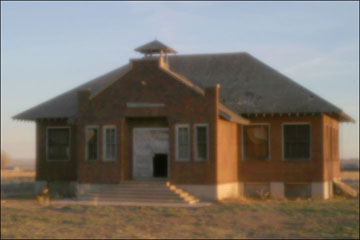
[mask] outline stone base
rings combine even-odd
[[[331,197],[332,197],[333,193],[332,188],[333,188],[332,183],[332,181],[327,181],[325,182],[313,182],[311,186],[312,191],[312,195],[311,193],[313,199],[327,199]]]
[[[75,197],[76,195],[77,184],[76,182],[64,181],[55,181],[51,182],[47,182],[47,185],[51,196],[56,197],[65,197],[63,198]]]
[[[224,199],[229,198],[235,198],[239,197],[239,183],[237,182],[234,182],[230,183],[221,184],[213,185],[189,185],[191,184],[178,185],[176,184],[175,186],[188,192],[201,200],[206,201],[215,201]]]
[[[43,189],[47,188],[47,182],[45,181],[36,181],[35,183],[34,190],[34,194],[36,195],[40,193]]]

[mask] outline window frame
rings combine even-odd
[[[194,148],[194,161],[198,162],[202,162],[209,161],[210,157],[209,146],[210,144],[209,139],[210,141],[209,132],[209,124],[207,123],[197,123],[199,124],[194,124],[193,128],[193,132],[194,132],[193,136],[194,142],[193,140]],[[207,144],[206,149],[207,157],[208,158],[204,159],[198,157],[197,140],[197,127],[206,127],[206,136],[207,134],[206,141]]]
[[[47,162],[67,162],[71,161],[71,152],[72,154],[71,147],[71,127],[67,126],[48,126],[50,127],[46,127],[45,147],[45,157]],[[53,160],[49,159],[49,148],[48,144],[49,136],[49,130],[51,130],[52,129],[68,129],[69,131],[69,155],[68,159],[57,160]]]
[[[117,133],[117,126],[115,125],[104,125],[103,128],[102,141],[103,139],[103,147],[102,152],[103,158],[103,162],[115,162],[117,159],[118,154],[117,147],[118,142],[117,139],[118,134]],[[106,140],[106,130],[108,129],[114,129],[115,133],[114,137],[115,151],[115,155],[113,159],[106,158],[106,149],[107,145]]]
[[[297,162],[308,161],[312,161],[312,124],[309,122],[285,122],[287,123],[282,123],[282,127],[281,128],[282,132],[281,137],[282,135],[282,161],[289,162]],[[285,158],[285,132],[284,130],[286,125],[308,125],[309,127],[309,157],[307,158],[292,158],[294,159]]]
[[[175,127],[175,146],[176,156],[175,160],[179,162],[189,162],[191,159],[191,131],[190,124],[176,124]],[[178,140],[179,134],[179,129],[186,127],[188,132],[189,151],[188,157],[186,158],[180,158],[179,153],[180,153],[179,148],[179,138]]]
[[[271,135],[270,137],[271,131],[271,124],[269,123],[251,123],[248,125],[242,125],[242,129],[241,127],[242,133],[242,140],[241,138],[242,144],[241,143],[242,149],[241,154],[242,156],[242,161],[251,162],[263,162],[270,161],[271,157]],[[265,126],[263,125],[268,126],[268,156],[267,158],[263,160],[253,159],[246,159],[245,156],[245,127],[248,126]]]
[[[99,126],[97,125],[87,125],[85,128],[85,161],[88,162],[97,162],[99,159],[100,154],[99,149],[99,140],[100,138],[99,133],[100,135]],[[98,136],[97,139],[97,154],[96,159],[90,160],[88,158],[88,145],[87,138],[88,130],[91,129],[97,129]]]

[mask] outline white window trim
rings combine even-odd
[[[97,125],[87,125],[85,128],[85,161],[90,162],[95,162],[99,160],[99,138],[100,138],[99,134],[100,134],[99,130],[99,126]],[[89,160],[88,157],[88,148],[87,137],[88,129],[93,129],[93,128],[97,129],[98,136],[97,139],[97,158],[93,160]]]
[[[176,124],[175,128],[176,132],[175,137],[177,139],[175,139],[176,161],[181,161],[183,162],[190,161],[191,155],[191,135],[190,137],[191,132],[190,125],[188,124]],[[186,127],[188,132],[189,151],[189,153],[188,158],[180,158],[179,155],[179,144],[178,140],[179,128],[183,128]]]
[[[281,124],[282,134],[281,133],[282,141],[282,161],[289,162],[296,162],[311,161],[312,159],[312,126],[310,122],[285,122]],[[309,125],[310,138],[309,143],[309,158],[290,159],[286,159],[285,156],[285,140],[284,127],[287,125]]]
[[[115,125],[107,125],[103,126],[103,161],[106,162],[115,162],[117,158],[117,126]],[[109,129],[114,129],[115,131],[115,149],[115,155],[113,159],[111,158],[106,158],[106,130]]]
[[[193,132],[194,132],[193,136],[194,152],[194,160],[198,162],[208,161],[210,159],[209,150],[209,124],[205,123],[200,123],[202,124],[194,124]],[[207,137],[206,142],[207,140],[207,150],[206,148],[207,153],[207,157],[206,159],[202,159],[198,157],[197,140],[197,127],[206,127],[206,131]]]
[[[271,159],[271,124],[269,123],[251,123],[250,126],[263,125],[269,126],[268,127],[268,158],[263,160],[259,160],[245,159],[245,141],[244,143],[245,137],[244,139],[245,130],[244,132],[245,127],[246,126],[242,125],[242,140],[241,138],[242,144],[241,143],[242,149],[241,153],[242,157],[242,161],[253,161],[257,162],[257,161],[261,162],[268,161]]]
[[[71,129],[70,127],[60,126],[49,126],[51,127],[46,127],[45,147],[45,157],[47,162],[67,162],[71,161]],[[68,159],[56,160],[50,160],[48,157],[48,140],[49,130],[51,129],[68,129],[69,131],[69,157]]]

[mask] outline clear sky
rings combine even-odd
[[[117,67],[127,63],[129,59],[139,56],[133,49],[156,38],[175,49],[181,54],[196,53],[247,52],[301,84],[341,108],[356,120],[356,124],[342,123],[340,132],[341,158],[358,157],[359,109],[358,101],[359,89],[359,2],[167,2],[50,2],[1,2],[1,147],[13,158],[35,158],[35,126],[34,122],[15,121],[10,118],[14,115]]]

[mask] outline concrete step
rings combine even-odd
[[[182,204],[187,203],[180,195],[169,189],[169,188],[164,181],[129,181],[127,182],[123,182],[119,184],[108,185],[104,185],[102,189],[91,190],[80,195],[77,199],[79,201],[109,202],[124,202],[129,203],[133,202],[138,203],[142,203],[146,202],[151,203],[180,203]]]
[[[98,190],[105,191],[111,191],[116,190],[114,191],[131,190],[135,190],[152,191],[168,191],[168,187],[164,186],[152,187],[134,186],[136,185],[132,186],[119,186],[105,187]]]
[[[113,191],[115,192],[90,192],[82,194],[84,195],[95,195],[100,196],[98,195],[105,196],[135,196],[152,197],[178,197],[178,195],[172,192],[151,193],[139,192],[127,192],[123,191],[119,192],[117,191]]]
[[[103,194],[99,193],[101,194],[85,194],[79,197],[91,197],[89,198],[98,197],[117,198],[130,198],[149,199],[182,199],[178,197],[180,196],[172,195],[150,195],[132,194]]]
[[[157,203],[155,202],[168,203],[185,203],[185,201],[180,198],[176,199],[153,199],[131,198],[113,198],[101,197],[95,198],[85,197],[81,197],[76,200],[83,201],[110,201],[129,202],[150,202]]]

